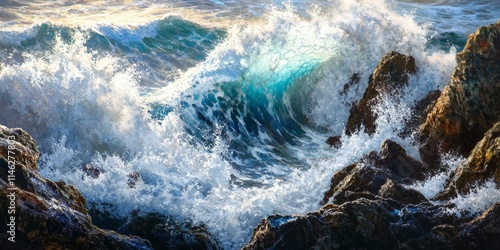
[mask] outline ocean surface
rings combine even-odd
[[[221,242],[226,249],[238,249],[249,240],[253,229],[263,218],[274,213],[295,214],[316,210],[333,173],[373,150],[377,151],[384,140],[391,139],[401,144],[412,157],[419,158],[414,136],[403,138],[399,136],[414,104],[432,90],[441,89],[448,83],[455,64],[455,54],[462,49],[468,36],[480,26],[496,22],[500,16],[500,0],[391,1],[373,0],[301,1],[225,0],[147,1],[42,1],[0,0],[0,124],[22,128],[34,136],[42,153],[39,163],[41,173],[46,177],[75,185],[86,197],[88,204],[124,216],[133,210],[161,213],[196,224],[204,224]],[[367,85],[369,76],[382,56],[393,50],[415,57],[419,71],[399,97],[384,97],[378,108],[377,132],[372,136],[362,133],[349,137],[343,134],[351,103],[360,99]],[[480,212],[493,203],[500,202],[500,193],[491,183],[468,195],[454,199],[457,208],[451,212]],[[447,176],[463,159],[447,154],[444,161],[448,170],[413,186],[429,198],[434,196],[444,184]],[[324,141],[330,135],[341,135],[343,146],[338,149],[330,148]],[[103,170],[97,179],[84,175],[82,168],[86,163]],[[355,73],[362,79],[359,84],[344,92],[344,86]],[[130,188],[127,181],[133,172],[141,175],[135,186]]]

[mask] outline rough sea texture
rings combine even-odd
[[[43,177],[74,185],[81,191],[91,206],[124,216],[135,210],[160,213],[197,224],[205,224],[227,249],[237,249],[249,241],[253,228],[269,214],[301,214],[318,209],[321,198],[329,186],[331,175],[340,168],[359,160],[362,155],[379,148],[384,140],[390,139],[402,145],[411,156],[418,158],[418,150],[413,137],[401,139],[402,124],[410,115],[410,107],[430,92],[448,84],[455,63],[455,53],[462,49],[468,35],[479,26],[496,22],[500,16],[500,1],[359,1],[341,0],[312,2],[292,1],[284,5],[279,1],[180,1],[176,2],[118,1],[108,4],[97,1],[56,1],[2,1],[0,5],[0,124],[24,129],[34,137],[41,152],[39,163]],[[372,136],[362,133],[347,136],[343,133],[352,102],[359,100],[379,59],[389,51],[397,51],[414,57],[419,68],[398,98],[384,97],[377,107],[377,130]],[[498,189],[489,184],[468,195],[454,199],[457,208],[477,214],[500,199]],[[414,186],[429,199],[444,187],[449,172],[437,174]],[[447,154],[442,161],[450,172],[464,159]],[[339,149],[330,148],[324,141],[332,134],[341,135],[342,145]],[[91,178],[82,171],[86,163],[102,170],[98,178]],[[360,76],[359,84],[343,91],[353,74]],[[129,184],[130,174],[140,176],[132,188]]]

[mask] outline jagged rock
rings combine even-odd
[[[406,188],[390,179],[388,179],[384,185],[380,187],[380,189],[378,193],[380,197],[393,199],[405,205],[410,204],[418,204],[426,202],[427,200],[421,193],[417,191],[412,189]]]
[[[394,51],[385,55],[379,62],[372,75],[370,75],[368,86],[362,98],[359,103],[352,106],[345,130],[346,135],[351,135],[359,131],[362,125],[365,127],[365,132],[371,135],[376,132],[376,124],[375,124],[377,117],[372,108],[377,104],[377,99],[383,94],[392,94],[403,87],[408,83],[409,74],[415,74],[417,70],[414,58],[410,56],[403,55]]]
[[[447,199],[458,196],[456,194],[465,194],[469,193],[471,188],[484,183],[485,181],[492,180],[500,187],[500,121],[490,129],[472,151],[470,156],[457,168],[451,177],[447,182],[446,188],[437,196],[437,199]]]
[[[392,198],[403,204],[426,200],[419,192],[401,187],[392,185],[392,189],[385,189],[381,195],[381,188],[389,182],[396,183],[403,183],[407,184],[411,183],[415,180],[421,180],[425,177],[423,165],[414,159],[408,156],[403,148],[396,143],[390,140],[386,140],[382,145],[379,153],[372,152],[366,156],[359,162],[348,166],[334,174],[332,178],[330,187],[323,197],[322,204],[326,204],[332,197],[336,204],[341,204],[345,202],[352,201],[360,197],[371,199],[371,196],[382,195],[382,197]],[[412,195],[407,198],[406,195]]]
[[[490,250],[497,249],[500,245],[500,203],[496,203],[476,218],[470,222],[466,223],[464,227],[453,240],[456,249],[466,250],[471,249],[481,249]]]
[[[20,129],[9,129],[0,125],[0,216],[1,220],[0,229],[3,234],[7,232],[7,237],[0,237],[0,249],[7,249],[139,249],[152,249],[148,241],[139,238],[120,235],[115,232],[99,229],[93,225],[87,211],[84,198],[74,187],[61,181],[55,182],[42,178],[39,173],[36,163],[39,153],[33,140],[28,134]],[[12,228],[15,232],[15,243],[8,240],[10,233],[11,216],[13,216],[15,224]],[[9,213],[10,207],[15,207],[14,212]],[[17,190],[8,190],[14,186]],[[10,174],[8,170],[15,170]]]
[[[426,122],[420,127],[420,141],[422,142],[420,150],[421,159],[431,165],[438,165],[440,152],[457,152],[463,155],[467,156],[476,143],[482,138],[483,134],[495,124],[500,118],[500,21],[495,24],[481,27],[467,39],[467,43],[463,51],[457,54],[457,65],[452,76],[451,83],[445,87],[432,111],[427,117]]]
[[[136,235],[143,238],[148,239],[151,243],[154,249],[170,249],[174,250],[179,249],[213,249],[211,250],[221,249],[217,240],[214,236],[212,236],[204,226],[194,226],[186,224],[180,224],[170,217],[157,213],[150,213],[143,215],[136,213],[132,213],[132,215],[124,225],[118,229],[119,233]]]
[[[376,164],[388,168],[394,173],[398,176],[404,178],[409,178],[413,180],[422,180],[425,178],[425,174],[426,170],[423,165],[418,161],[411,157],[407,155],[406,151],[398,144],[391,140],[386,140],[382,145],[379,153],[382,159]]]
[[[337,148],[337,149],[341,147],[342,145],[341,137],[339,136],[333,136],[329,137],[326,141],[326,143],[332,147]]]
[[[406,138],[410,136],[414,132],[418,130],[419,126],[425,122],[428,114],[431,112],[437,101],[437,100],[441,94],[441,90],[432,91],[419,101],[411,108],[412,112],[411,115],[405,122],[403,130],[400,134],[401,137]]]
[[[85,165],[82,169],[85,175],[86,175],[94,179],[97,179],[103,171],[102,169],[92,166],[94,165],[89,164],[85,164]]]
[[[350,91],[351,87],[358,85],[361,79],[359,75],[359,73],[354,73],[346,84],[344,84],[343,89],[340,93],[341,95],[345,95],[346,94]],[[356,89],[357,91],[357,88]]]
[[[252,240],[245,246],[241,249],[247,250],[256,249],[346,249],[350,248],[391,249],[395,248],[396,241],[388,230],[390,223],[397,220],[396,216],[389,213],[385,206],[389,206],[382,202],[375,202],[363,199],[352,202],[346,203],[342,205],[328,204],[318,211],[302,216],[297,215],[289,216],[273,215],[262,221],[255,229],[253,233]]]
[[[140,174],[138,172],[134,172],[132,173],[131,173],[127,175],[128,179],[127,180],[127,184],[129,187],[130,188],[134,188],[137,182],[140,178]]]
[[[252,238],[248,244],[241,249],[247,250],[262,249],[453,249],[452,240],[458,230],[452,225],[462,223],[462,220],[453,214],[443,213],[445,208],[441,206],[425,205],[410,205],[402,207],[397,203],[384,199],[369,200],[361,198],[354,201],[344,203],[340,205],[334,204],[327,204],[318,211],[302,215],[272,215],[262,221],[254,230]],[[449,233],[449,238],[442,237],[446,235],[445,231]]]

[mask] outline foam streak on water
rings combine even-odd
[[[414,140],[399,138],[403,122],[410,114],[410,107],[432,90],[442,88],[448,81],[455,64],[455,50],[428,48],[429,25],[418,24],[411,15],[402,14],[390,4],[375,0],[352,1],[342,0],[322,5],[295,8],[293,3],[268,10],[248,22],[240,21],[221,30],[200,25],[166,14],[135,24],[115,22],[105,23],[97,17],[91,25],[77,27],[57,19],[22,29],[3,24],[0,38],[0,123],[12,127],[22,127],[35,137],[42,152],[40,163],[42,175],[52,179],[61,179],[76,186],[91,204],[112,205],[116,214],[126,215],[134,209],[159,212],[206,225],[221,241],[226,249],[237,249],[249,240],[253,228],[265,217],[274,213],[290,214],[305,213],[319,208],[319,202],[334,172],[373,150],[377,151],[384,140],[391,139],[403,145],[410,155],[418,158]],[[419,70],[399,97],[383,97],[375,112],[379,114],[377,134],[370,136],[362,133],[347,137],[342,132],[352,102],[359,99],[367,85],[368,78],[381,56],[393,50],[414,56]],[[331,149],[323,142],[331,134],[339,134],[344,145],[339,149]],[[86,163],[103,170],[97,179],[86,176],[81,169]],[[344,86],[356,72],[361,82],[344,92]],[[128,177],[136,172],[141,176],[131,189]],[[419,189],[429,197],[434,193],[423,183]],[[120,4],[106,6],[116,11]],[[12,7],[13,12],[22,10]]]

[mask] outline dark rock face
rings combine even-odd
[[[467,156],[474,146],[481,138],[485,132],[493,126],[500,118],[500,21],[495,24],[479,28],[474,34],[470,35],[463,51],[457,54],[457,65],[453,73],[451,83],[445,87],[435,106],[420,129],[420,140],[422,144],[420,150],[421,157],[423,161],[432,165],[438,162],[439,158],[438,153],[454,151]]]
[[[255,249],[454,249],[459,246],[455,243],[460,229],[453,226],[464,222],[452,214],[443,213],[445,207],[428,205],[413,205],[401,206],[397,203],[389,199],[382,199],[370,200],[361,198],[356,200],[339,205],[335,204],[327,204],[319,210],[303,216],[297,215],[290,216],[272,215],[262,221],[254,230],[252,240],[242,248],[246,250]],[[481,228],[492,231],[499,226],[492,226],[492,229],[481,226]]]
[[[386,140],[382,145],[379,153],[373,152],[366,156],[359,162],[348,166],[334,174],[329,190],[325,194],[321,204],[325,204],[332,198],[337,205],[342,203],[355,200],[361,197],[374,200],[376,196],[393,199],[403,204],[407,204],[411,203],[415,204],[426,201],[422,194],[416,191],[405,188],[399,184],[409,184],[416,180],[420,180],[424,178],[424,169],[422,164],[407,155],[404,149],[396,143],[390,140]]]
[[[210,249],[214,250],[221,249],[217,240],[208,231],[205,227],[201,226],[182,225],[176,222],[173,218],[157,213],[150,213],[143,215],[137,213],[133,213],[126,223],[118,229],[119,233],[130,235],[136,235],[142,238],[148,239],[151,243],[154,249],[170,249],[174,250],[181,249],[188,249],[195,250]]]
[[[465,224],[462,231],[455,237],[456,241],[456,249],[497,249],[500,244],[500,203],[496,203],[484,212],[479,216],[470,222]]]
[[[393,93],[405,86],[408,82],[409,76],[411,74],[415,74],[417,70],[414,58],[410,56],[406,56],[395,52],[390,52],[383,57],[369,79],[368,87],[359,103],[352,106],[345,130],[346,135],[350,135],[359,131],[362,125],[365,127],[365,132],[369,134],[374,134],[376,130],[376,126],[375,122],[377,118],[376,114],[373,111],[373,107],[377,104],[379,96],[385,93]]]
[[[441,94],[441,90],[432,91],[419,101],[412,107],[412,113],[410,117],[405,122],[404,128],[400,135],[401,137],[406,138],[410,136],[414,132],[418,132],[419,126],[425,122],[428,114],[431,112],[437,101],[437,100]]]
[[[438,195],[438,199],[447,199],[458,196],[456,194],[465,194],[469,193],[471,188],[478,184],[483,184],[485,181],[492,180],[500,187],[500,122],[493,126],[484,136],[484,137],[475,147],[466,161],[459,166],[448,181],[445,189]]]
[[[329,137],[326,141],[326,143],[332,147],[337,148],[337,149],[341,147],[342,145],[341,137],[339,136],[333,136]]]
[[[4,237],[0,237],[0,248],[5,249],[151,249],[149,242],[140,238],[121,235],[115,232],[100,229],[94,226],[88,213],[83,196],[72,186],[61,181],[55,182],[42,178],[38,172],[36,163],[39,153],[33,140],[28,134],[20,129],[9,129],[0,125],[0,216],[2,220],[0,224],[0,230],[5,233],[9,230],[6,225],[11,222],[10,215],[15,216],[15,244]],[[8,215],[8,208],[12,203],[11,197],[13,191],[15,196],[15,214]],[[8,170],[15,170],[13,177],[9,177]],[[18,190],[12,191],[7,189],[11,187],[13,183]]]

